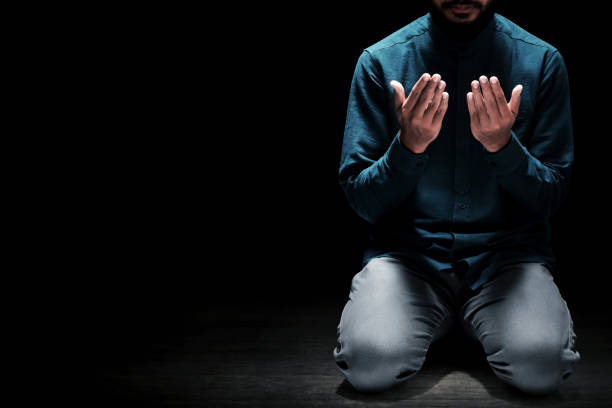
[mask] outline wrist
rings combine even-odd
[[[485,149],[490,153],[495,153],[501,150],[507,146],[509,144],[512,137],[511,133],[510,132],[510,136],[507,137],[504,142],[495,146],[485,146]]]
[[[409,150],[413,153],[416,154],[420,154],[424,152],[427,146],[421,147],[415,147],[406,141],[407,137],[406,138],[406,134],[402,129],[400,132],[400,141],[403,147]]]

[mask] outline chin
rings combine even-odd
[[[478,13],[472,13],[465,17],[459,17],[454,14],[452,12],[445,15],[448,20],[454,23],[467,24],[468,24],[474,21],[478,18]]]

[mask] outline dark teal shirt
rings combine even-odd
[[[358,215],[370,223],[369,242],[363,256],[363,267],[371,258],[385,255],[401,258],[414,267],[426,271],[453,271],[475,289],[492,277],[501,266],[518,262],[542,262],[553,272],[556,260],[550,244],[549,218],[560,206],[568,194],[573,158],[573,134],[568,77],[563,57],[555,47],[531,34],[496,12],[483,30],[467,43],[457,43],[427,14],[364,50],[358,60],[351,85],[339,170],[339,182],[351,206]],[[399,126],[394,111],[394,91],[388,82],[395,80],[401,82],[407,95],[424,72],[441,74],[449,94],[449,105],[438,137],[420,154],[415,154],[403,145],[399,138]],[[498,152],[490,153],[472,136],[466,98],[471,82],[482,75],[498,77],[508,102],[517,83],[523,86],[519,111],[512,129],[511,141]]]

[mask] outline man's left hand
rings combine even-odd
[[[480,77],[480,84],[477,80],[472,81],[472,92],[467,92],[467,103],[470,115],[471,129],[473,135],[484,147],[489,152],[493,153],[498,151],[507,145],[511,137],[511,130],[516,118],[518,112],[520,101],[520,94],[522,90],[522,85],[516,85],[513,90],[511,96],[511,100],[507,104],[506,99],[497,77],[492,76],[489,81],[485,75]]]

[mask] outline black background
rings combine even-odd
[[[284,305],[347,301],[352,276],[359,271],[369,225],[351,210],[337,181],[348,93],[355,64],[362,50],[426,13],[421,2],[378,2],[365,6],[351,5],[334,10],[329,3],[292,6],[240,6],[223,11],[172,10],[134,30],[132,40],[108,66],[120,61],[129,75],[122,93],[113,97],[128,121],[115,127],[107,164],[92,180],[92,212],[84,227],[91,238],[83,244],[83,260],[79,282],[92,331],[89,338],[103,359],[144,348],[156,336],[181,330],[182,323],[196,312],[223,305],[248,308],[258,304]],[[569,70],[575,141],[575,164],[569,198],[552,219],[552,244],[559,263],[555,279],[571,310],[610,311],[608,280],[609,233],[608,206],[608,118],[607,71],[602,59],[609,34],[602,14],[578,4],[566,8],[557,2],[497,1],[498,12],[559,49]]]

